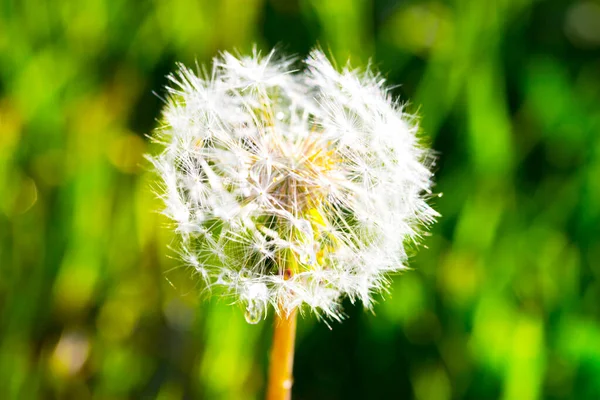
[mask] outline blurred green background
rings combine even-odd
[[[250,50],[253,43],[266,50],[279,43],[284,51],[304,55],[318,42],[341,63],[349,56],[355,66],[365,65],[370,57],[395,87],[394,92],[422,116],[422,125],[439,154],[436,191],[444,193],[434,204],[443,216],[411,264],[415,269],[395,278],[389,296],[375,307],[375,315],[345,303],[348,320],[331,328],[311,317],[300,320],[295,369],[294,399],[600,399],[600,1],[468,0],[424,1],[372,0],[85,0],[0,0],[0,399],[251,399],[263,397],[272,320],[248,326],[239,307],[199,297],[199,284],[168,248],[173,239],[149,186],[155,179],[142,155],[156,150],[147,140],[159,115],[166,77],[177,61],[207,63],[220,50]]]

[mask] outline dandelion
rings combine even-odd
[[[209,289],[220,289],[244,305],[247,322],[255,323],[264,318],[271,306],[277,315],[272,356],[271,381],[276,380],[284,392],[291,387],[291,360],[296,310],[311,310],[319,316],[337,320],[342,318],[340,302],[346,296],[371,308],[374,294],[386,288],[389,274],[405,269],[407,262],[406,248],[420,239],[423,227],[433,222],[437,214],[426,202],[430,195],[433,157],[418,139],[418,125],[414,117],[405,113],[401,104],[392,99],[383,78],[370,70],[362,71],[346,67],[339,72],[320,50],[313,50],[300,71],[293,70],[297,60],[280,56],[274,51],[263,57],[256,49],[251,56],[237,57],[227,52],[215,59],[211,73],[197,74],[183,66],[173,75],[161,126],[154,138],[165,146],[162,153],[151,159],[162,178],[161,196],[166,206],[164,212],[172,220],[181,240],[181,259],[194,268]],[[273,363],[282,356],[277,368]]]

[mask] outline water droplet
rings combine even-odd
[[[263,307],[258,307],[253,303],[249,303],[246,308],[245,317],[247,323],[252,324],[257,324],[264,316]]]
[[[313,251],[308,251],[310,252],[301,252],[299,255],[299,259],[300,263],[305,265],[312,266],[316,264],[316,256]]]

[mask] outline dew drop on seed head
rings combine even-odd
[[[252,324],[257,324],[263,317],[263,308],[261,307],[257,307],[253,303],[249,303],[246,308],[245,317],[247,323]]]

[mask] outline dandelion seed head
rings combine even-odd
[[[163,123],[154,138],[164,146],[162,152],[151,159],[162,180],[160,195],[165,205],[164,213],[172,220],[181,238],[180,252],[182,260],[197,271],[209,288],[222,288],[245,306],[247,321],[254,323],[264,317],[270,304],[279,312],[289,313],[296,308],[307,308],[322,316],[339,319],[341,299],[346,296],[369,307],[374,294],[386,288],[388,275],[406,268],[407,256],[405,246],[419,241],[423,227],[433,222],[437,214],[427,203],[431,190],[431,153],[418,140],[416,119],[405,113],[401,105],[392,99],[381,77],[369,69],[362,71],[346,67],[338,72],[320,50],[314,50],[304,62],[304,68],[294,71],[295,60],[281,57],[274,51],[263,57],[257,50],[250,56],[238,57],[226,52],[215,59],[210,74],[199,76],[182,65],[170,78],[169,97],[163,113]]]

